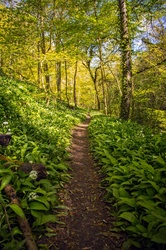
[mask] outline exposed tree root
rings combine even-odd
[[[17,216],[19,225],[21,230],[22,231],[24,236],[26,240],[26,244],[27,250],[38,250],[38,249],[32,234],[31,229],[27,220],[26,217],[23,218],[19,216]],[[12,203],[17,205],[20,206],[20,203],[17,197],[16,192],[13,187],[9,184],[4,188],[6,194],[10,199]]]

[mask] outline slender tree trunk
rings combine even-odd
[[[108,114],[107,99],[106,92],[105,87],[106,89],[105,84],[105,78],[104,74],[105,76],[103,67],[101,64],[101,78],[102,92],[103,98],[104,110],[104,114],[107,115]]]
[[[130,115],[130,111],[132,96],[132,68],[131,51],[131,47],[129,33],[128,25],[127,6],[127,0],[118,0],[119,4],[120,18],[121,38],[121,42],[122,62],[122,92],[121,107],[120,118],[125,119],[123,120],[128,120]]]
[[[94,86],[96,95],[97,105],[99,112],[100,110],[100,102],[99,95],[97,87],[97,68],[95,71],[95,77],[93,79]]]
[[[43,55],[46,55],[46,43],[44,27],[44,19],[42,15],[40,14],[39,16],[41,32],[40,44],[41,50]],[[47,103],[48,101],[48,97],[50,90],[50,83],[49,68],[48,64],[45,60],[43,63],[43,68],[45,79],[45,89],[47,96]],[[40,9],[41,13],[44,12],[41,2],[40,0]]]
[[[3,53],[1,49],[0,54],[0,75],[1,77],[4,73],[3,72],[2,66],[3,68]]]
[[[65,60],[64,64],[65,62],[64,66],[65,64],[65,92],[66,98],[68,105],[70,105],[69,101],[68,92],[68,76],[67,65],[67,61]]]
[[[61,62],[57,62],[56,65],[56,80],[57,92],[57,96],[60,101],[61,99]]]
[[[102,49],[102,45],[100,35],[98,34],[99,35],[97,40],[98,42],[98,49],[100,61],[101,78],[102,92],[103,96],[104,112],[107,116],[108,111],[107,108],[107,98],[106,96],[104,83],[105,81],[105,74],[103,64]],[[98,1],[94,0],[94,11],[96,22],[98,23],[97,7],[97,2]]]
[[[106,116],[108,113],[107,100],[105,88],[105,74],[103,62],[102,51],[102,47],[101,40],[102,39],[98,38],[99,47],[99,51],[100,65],[101,76],[101,80],[102,92],[103,96],[104,112]]]
[[[38,54],[38,72],[37,70],[38,74],[37,78],[38,86],[41,87],[41,68],[40,55],[40,46],[39,41],[37,46]]]
[[[76,84],[77,70],[77,66],[78,62],[76,60],[75,67],[74,80],[73,90],[73,94],[74,104],[76,108],[77,106],[77,102],[76,89]]]
[[[94,76],[90,66],[90,60],[89,60],[87,61],[85,62],[87,63],[83,62],[83,65],[87,68],[89,72],[94,85],[95,93],[95,97],[97,101],[97,107],[99,111],[100,109],[100,103],[99,94],[97,86],[97,72],[99,68],[100,67],[96,68],[95,67],[95,71]]]
[[[46,91],[49,92],[50,92],[50,82],[49,69],[48,64],[45,62],[43,66],[44,68],[45,75],[46,87]]]

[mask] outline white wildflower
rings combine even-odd
[[[36,180],[38,175],[37,171],[32,170],[29,174],[29,177],[35,180]]]
[[[38,196],[35,192],[31,192],[28,196],[28,199],[31,200],[35,200]]]
[[[4,124],[2,125],[8,125],[8,122],[6,121],[2,123]]]
[[[11,129],[8,129],[7,134],[11,135],[9,134],[11,134]]]

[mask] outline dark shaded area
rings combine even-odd
[[[7,134],[0,134],[0,145],[4,146],[8,146],[9,143],[11,139],[11,135]]]

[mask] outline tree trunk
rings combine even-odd
[[[103,63],[102,50],[102,46],[100,37],[98,38],[99,50],[100,66],[101,75],[101,79],[102,93],[103,97],[104,111],[105,115],[109,114],[108,113],[107,100],[105,88],[105,72]]]
[[[24,217],[17,216],[19,225],[21,230],[23,233],[24,237],[26,241],[25,242],[27,249],[28,250],[38,250],[38,248],[35,241],[31,231],[31,229],[28,222],[24,214]],[[9,197],[12,203],[18,205],[20,208],[20,203],[16,194],[16,192],[13,187],[9,184],[7,186],[6,184],[5,191],[6,195]]]
[[[46,96],[47,104],[49,103],[49,102],[48,98],[49,99],[48,95],[49,97],[50,87],[50,82],[49,67],[47,61],[44,61],[43,64],[43,68],[45,80],[45,89],[47,97]],[[41,50],[43,55],[46,55],[46,41],[44,27],[44,20],[43,16],[39,15],[40,24],[41,32],[40,42]],[[41,12],[44,12],[43,8],[41,4],[41,3],[40,1],[40,6]]]
[[[127,9],[126,0],[118,0],[119,2],[120,19],[121,37],[121,43],[122,63],[122,92],[121,107],[120,118],[125,119],[123,120],[128,120],[130,115],[130,111],[132,96],[132,70],[131,51],[131,47],[129,34],[128,23]]]
[[[67,65],[67,61],[65,60],[64,64],[65,62],[65,92],[66,98],[68,105],[70,105],[69,101],[68,92],[68,78]]]
[[[95,91],[96,97],[98,110],[100,111],[100,102],[99,95],[97,87],[97,69],[95,69],[95,78],[94,76],[93,80]]]
[[[39,87],[43,87],[41,85],[41,68],[40,55],[40,46],[39,41],[37,46],[38,54],[38,69],[37,73],[38,71],[38,76],[37,80],[38,84]]]
[[[77,63],[78,63],[76,60],[75,67],[74,80],[73,90],[73,94],[74,104],[76,108],[77,106],[77,102],[76,89],[76,84],[77,70]]]
[[[61,62],[57,62],[56,65],[56,80],[57,92],[57,96],[60,101],[61,99]]]
[[[99,111],[100,109],[100,103],[99,94],[97,86],[97,72],[99,68],[100,67],[95,68],[95,71],[94,76],[90,66],[90,60],[86,61],[86,62],[87,63],[83,62],[83,65],[87,68],[89,72],[94,85],[95,92],[95,96],[97,101],[97,107]]]
[[[106,96],[104,83],[105,81],[105,74],[103,64],[102,49],[102,44],[99,32],[98,34],[98,40],[97,38],[98,45],[98,49],[100,62],[101,78],[102,93],[103,97],[104,111],[104,112],[107,116],[107,100]],[[94,3],[94,11],[96,22],[98,23],[97,7],[97,1],[95,0]]]
[[[2,70],[3,66],[3,53],[1,49],[0,54],[0,76],[3,76],[4,75],[3,68]]]

